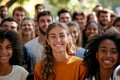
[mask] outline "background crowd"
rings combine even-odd
[[[61,9],[57,12],[57,16],[58,17],[54,18],[50,11],[45,8],[44,4],[37,4],[34,6],[35,10],[35,15],[32,17],[27,16],[27,12],[22,6],[18,6],[14,8],[11,16],[9,14],[7,6],[0,6],[0,80],[17,80],[31,80],[112,80],[114,70],[120,63],[120,42],[119,44],[120,38],[120,17],[113,11],[106,9],[99,4],[95,6],[91,12],[86,15],[83,11],[76,10],[72,13],[67,9]]]

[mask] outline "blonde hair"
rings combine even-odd
[[[25,43],[25,39],[23,39],[24,35],[22,28],[21,30],[22,25],[25,20],[29,20],[32,24],[34,29],[33,29],[30,40],[33,40],[31,39],[35,38],[35,26],[34,22],[31,18],[27,17],[25,18],[24,18],[20,26],[20,27],[19,31],[20,35],[23,45]]]

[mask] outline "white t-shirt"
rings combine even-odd
[[[44,47],[43,48],[43,44],[42,46],[38,41],[39,37],[38,37],[36,38],[35,38],[26,43],[25,45],[29,50],[30,48],[30,52],[32,55],[34,65],[34,67],[36,63],[40,61],[38,60],[42,60],[41,59],[43,55],[42,55]]]
[[[9,73],[9,74],[4,76],[0,76],[0,80],[26,80],[27,77],[29,73],[22,67],[17,65],[13,65],[13,67],[11,73]]]

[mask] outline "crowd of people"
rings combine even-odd
[[[15,7],[11,16],[10,15],[7,6],[0,6],[0,80],[56,80],[113,80],[113,73],[115,69],[120,63],[120,17],[113,11],[108,9],[104,9],[101,5],[96,5],[90,13],[86,14],[82,11],[75,11],[72,13],[67,9],[60,9],[57,13],[58,19],[54,19],[50,11],[46,10],[44,4],[36,4],[34,8],[35,8],[35,13],[34,17],[28,17],[25,9],[21,6]]]

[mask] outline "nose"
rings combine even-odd
[[[107,57],[111,57],[111,52],[107,52]]]
[[[61,41],[60,37],[57,37],[56,40],[57,42]]]

